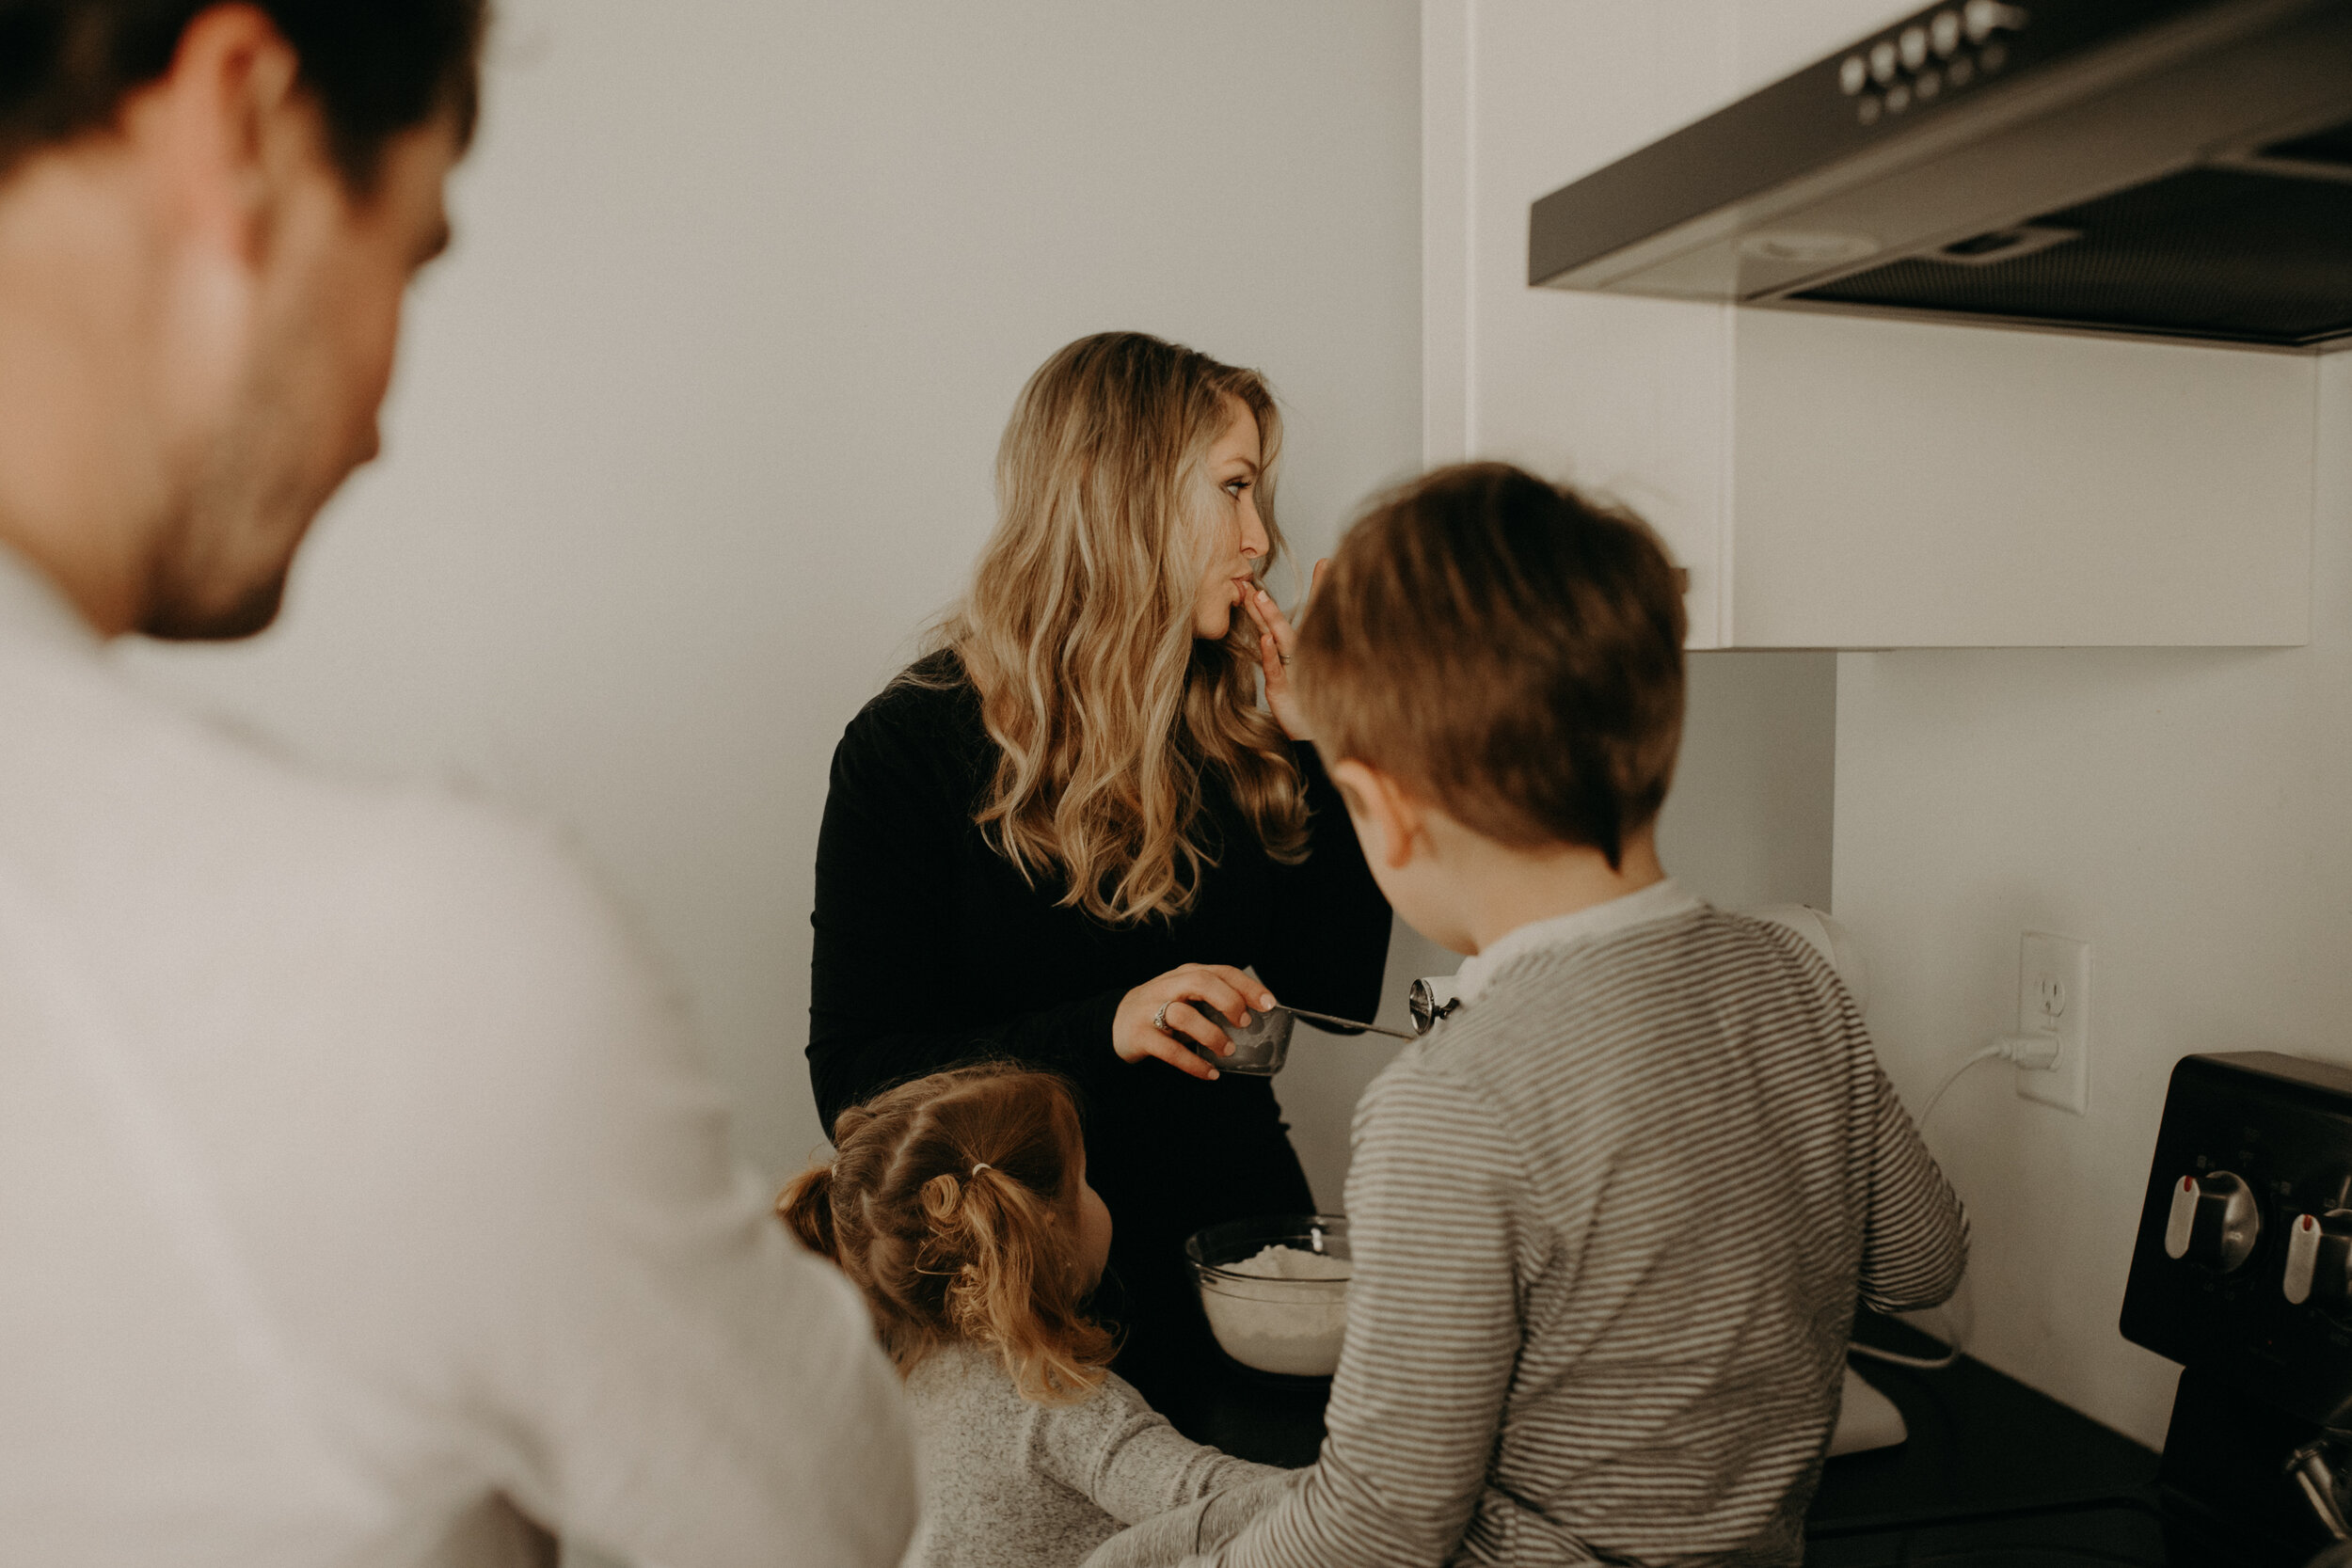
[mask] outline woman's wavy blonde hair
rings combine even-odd
[[[1080,1267],[1078,1220],[1083,1146],[1078,1112],[1070,1090],[1058,1077],[1003,1062],[957,1068],[907,1083],[841,1115],[834,1127],[835,1158],[802,1173],[781,1194],[776,1209],[802,1243],[834,1261],[866,1293],[883,1344],[903,1374],[942,1344],[962,1341],[993,1349],[1025,1399],[1042,1403],[1074,1402],[1099,1386],[1115,1346],[1110,1333],[1084,1313],[1084,1299],[1092,1284]]]
[[[942,624],[938,645],[955,650],[981,696],[984,723],[999,752],[995,773],[975,817],[993,844],[1030,879],[1060,882],[1059,901],[1113,926],[1183,913],[1224,849],[1200,830],[1203,780],[1218,778],[1271,855],[1295,863],[1307,840],[1303,784],[1279,725],[1257,705],[1257,633],[1241,610],[1223,641],[1196,642],[1192,621],[1212,543],[1202,521],[1208,451],[1231,421],[1230,399],[1246,405],[1257,422],[1263,455],[1255,496],[1274,560],[1283,550],[1272,506],[1282,424],[1263,377],[1140,332],[1114,332],[1079,339],[1051,356],[1025,386],[1002,438],[995,473],[999,517],[963,604]]]

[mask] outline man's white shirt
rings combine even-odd
[[[899,1390],[853,1289],[781,1231],[762,1183],[728,1158],[723,1109],[668,995],[612,911],[549,836],[445,795],[331,781],[179,711],[128,681],[47,581],[0,548],[0,1563],[77,1568],[163,1562],[247,1567],[504,1563],[522,1547],[501,1497],[564,1532],[666,1567],[896,1563],[914,1516],[914,1492]]]

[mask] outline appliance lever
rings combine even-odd
[[[2288,1457],[2287,1466],[2322,1525],[2336,1541],[2352,1540],[2352,1523],[2348,1523],[2336,1500],[2337,1478],[2324,1452],[2328,1440],[2325,1436],[2300,1447]]]

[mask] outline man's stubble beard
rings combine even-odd
[[[217,609],[194,598],[165,592],[152,601],[136,629],[148,637],[163,641],[235,641],[257,635],[273,625],[282,606],[287,571],[253,584],[243,597]]]
[[[246,398],[245,411],[197,463],[197,474],[177,512],[159,531],[136,630],[164,641],[231,641],[254,636],[273,625],[281,608],[293,562],[313,518],[354,465],[344,465],[332,483],[322,486],[304,473],[305,425],[295,401],[280,388],[264,388]]]

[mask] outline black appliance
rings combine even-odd
[[[2302,1563],[2316,1550],[2352,1535],[2352,1071],[2275,1053],[2194,1055],[2177,1064],[2170,1083],[2121,1316],[2124,1337],[2184,1365],[2157,1481],[2166,1512],[2211,1531],[2247,1564]]]
[[[2189,1056],[2175,1066],[2156,1141],[2122,1313],[2124,1336],[2184,1365],[2163,1451],[2145,1481],[2136,1445],[1969,1360],[1945,1373],[1899,1373],[1887,1386],[1926,1451],[1858,1457],[1884,1472],[1830,1467],[1814,1509],[1807,1561],[1815,1568],[2049,1568],[2093,1563],[2193,1568],[2352,1568],[2352,1071],[2272,1053]],[[1961,1477],[1956,1482],[1922,1480],[1921,1460]]]
[[[1534,202],[1528,239],[1530,285],[2313,349],[2352,339],[2352,0],[1950,0],[1911,16]]]

